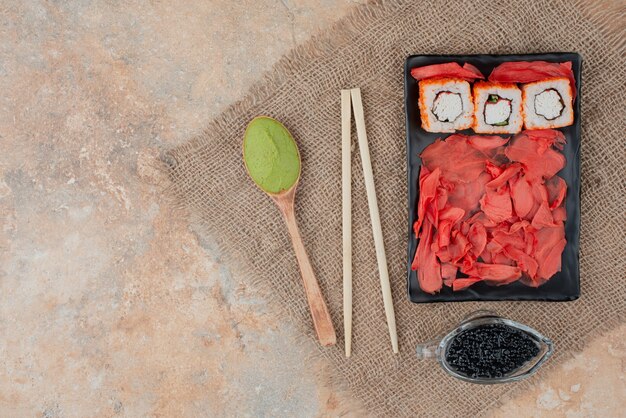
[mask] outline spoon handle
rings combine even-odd
[[[291,238],[303,281],[306,294],[314,325],[319,341],[322,346],[328,346],[336,344],[336,335],[329,312],[305,249],[295,217],[293,203],[279,206],[284,216],[284,218]]]

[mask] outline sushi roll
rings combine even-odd
[[[522,98],[525,129],[543,129],[564,127],[572,124],[574,120],[573,101],[573,90],[569,79],[565,77],[555,77],[522,85]]]
[[[473,88],[474,110],[474,122],[472,128],[476,133],[487,134],[512,134],[520,132],[523,124],[522,105],[522,91],[518,88],[516,84],[508,83],[476,82]]]
[[[432,132],[453,132],[470,128],[473,117],[473,106],[470,86],[469,82],[462,79],[454,78],[433,78],[419,81],[419,104],[422,126],[425,131]]]

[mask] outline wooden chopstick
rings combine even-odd
[[[352,327],[352,239],[351,210],[351,100],[351,95],[350,90],[341,90],[342,138],[342,226],[343,248],[343,302],[345,345],[345,353],[346,357],[351,357]]]
[[[355,88],[351,90],[351,96],[363,169],[367,196],[373,233],[381,286],[385,311],[393,352],[398,354],[398,343],[393,303],[390,285],[379,212],[376,195],[369,149],[366,133],[360,88]]]

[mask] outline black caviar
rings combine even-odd
[[[485,324],[461,332],[450,342],[445,356],[445,360],[453,370],[462,375],[472,378],[500,378],[518,369],[539,353],[539,348],[530,335],[523,331],[501,324]]]

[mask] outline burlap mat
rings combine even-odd
[[[482,4],[468,0],[450,0],[429,2],[401,1],[362,7],[327,33],[294,50],[242,100],[212,122],[202,135],[164,155],[177,195],[190,214],[195,228],[218,242],[225,261],[240,274],[244,274],[288,309],[292,321],[314,339],[311,322],[292,248],[278,210],[247,178],[241,159],[241,142],[246,124],[256,115],[269,115],[283,121],[298,141],[304,165],[297,200],[297,214],[305,241],[338,331],[338,346],[320,350],[374,416],[473,416],[487,410],[505,394],[525,387],[529,382],[491,386],[470,385],[446,376],[434,363],[416,361],[414,351],[415,344],[431,338],[472,310],[488,308],[531,325],[555,340],[556,354],[534,381],[574,350],[579,350],[590,337],[623,321],[626,296],[624,252],[626,189],[624,179],[625,87],[623,24],[612,35],[604,29],[610,19],[624,19],[564,1],[494,1]],[[411,54],[437,54],[562,52],[577,51],[583,56],[582,122],[583,126],[582,151],[581,299],[566,303],[458,303],[415,305],[408,302],[406,288],[407,199],[405,133],[402,74],[405,58]],[[343,355],[340,163],[340,89],[356,86],[362,89],[369,139],[396,311],[401,353],[392,355],[384,314],[367,204],[358,152],[353,152],[354,327],[353,357],[347,360]]]

